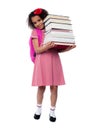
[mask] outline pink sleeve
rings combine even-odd
[[[31,37],[34,38],[38,38],[36,30],[34,29],[31,34]]]

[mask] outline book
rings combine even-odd
[[[52,41],[56,43],[58,42],[69,43],[75,43],[75,42],[74,38],[70,38],[60,37],[51,37],[45,36],[44,41],[44,43],[51,42]]]
[[[68,43],[64,44],[59,44],[61,43],[58,44],[53,48],[59,52],[59,53],[68,51],[75,48],[77,46],[74,44],[66,44]]]
[[[65,19],[56,19],[50,18],[46,21],[45,22],[45,26],[46,26],[50,23],[60,23],[71,24],[71,20],[67,19],[63,20]]]
[[[57,45],[52,48],[53,49],[54,49],[59,52],[62,53],[60,52],[65,52],[75,48],[77,46],[73,43],[74,44],[68,43],[56,42],[55,44]],[[44,43],[44,45],[45,45],[45,44]]]
[[[70,30],[66,31],[68,30],[58,30],[52,29],[50,30],[45,33],[45,37],[57,37],[70,38],[74,38],[73,31],[68,31]]]
[[[70,50],[76,47],[75,42],[75,38],[73,34],[72,26],[71,21],[68,16],[56,15],[49,14],[45,19],[44,21],[45,25],[45,31],[44,44],[48,42],[54,42],[55,44],[55,46],[53,48],[57,50],[59,52],[65,52]]]
[[[69,16],[58,15],[50,14],[48,15],[47,16],[44,20],[44,22],[51,18],[56,19],[62,19],[66,20],[69,19]]]
[[[46,26],[45,27],[46,32],[47,31],[51,29],[61,29],[72,30],[72,28],[71,24],[67,24],[55,23],[50,23]]]

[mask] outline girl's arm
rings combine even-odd
[[[32,40],[35,52],[37,53],[41,53],[47,51],[49,49],[54,47],[56,45],[52,42],[49,42],[43,45],[44,46],[39,46],[38,39],[37,38],[33,38]]]

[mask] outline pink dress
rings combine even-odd
[[[61,63],[59,55],[57,51],[53,49],[49,49],[49,50],[42,53],[36,55],[35,61],[33,74],[32,81],[32,86],[47,86],[56,85],[56,86],[60,85],[64,85],[65,83],[63,72]],[[36,32],[34,31],[36,30],[33,30],[32,35],[33,39],[34,38],[38,37]],[[41,45],[43,44],[44,34],[44,30],[43,32],[43,36]]]

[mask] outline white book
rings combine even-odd
[[[45,22],[45,26],[49,24],[50,23],[60,23],[71,24],[71,20],[67,19],[63,20],[65,19],[55,19],[51,18],[49,19]]]
[[[45,37],[44,39],[44,43],[51,42],[52,41],[56,43],[58,42],[67,43],[71,43],[71,44],[75,43],[75,39],[73,38],[67,38],[55,37]]]
[[[51,18],[58,19],[69,19],[69,16],[58,15],[51,14],[47,15],[47,17],[43,20],[46,21]]]
[[[47,31],[51,29],[61,29],[72,30],[72,28],[71,24],[63,24],[55,23],[51,23],[46,26],[45,27],[46,32]]]
[[[57,37],[70,38],[74,38],[73,32],[71,31],[66,31],[56,30],[52,30],[51,28],[51,30],[45,33],[45,37]]]
[[[75,45],[75,43],[71,43],[67,42],[69,43],[65,42],[55,42],[56,45],[64,45],[62,46],[66,45],[64,46],[70,46]]]

